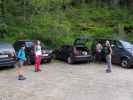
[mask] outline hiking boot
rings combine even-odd
[[[19,75],[18,78],[18,80],[26,80],[26,79],[23,75]]]
[[[111,73],[112,71],[108,69],[107,68],[106,73]]]
[[[38,69],[39,72],[43,70],[39,69]]]
[[[38,72],[36,69],[35,72]]]

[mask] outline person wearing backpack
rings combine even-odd
[[[25,80],[27,78],[25,77],[24,77],[23,73],[23,69],[22,69],[24,62],[25,61],[26,61],[25,51],[25,47],[26,46],[22,45],[18,52],[17,56],[17,60],[16,69],[18,76],[18,80]]]
[[[106,59],[107,67],[106,72],[108,73],[112,72],[112,65],[111,61],[112,49],[109,41],[107,40],[105,44],[106,45],[105,50]]]

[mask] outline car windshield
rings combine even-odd
[[[42,49],[44,50],[48,50],[50,49],[46,46],[42,46]]]
[[[87,38],[78,38],[74,41],[74,45],[79,45],[80,44],[84,45],[88,40]]]
[[[26,42],[26,47],[32,47],[33,43],[31,42]]]
[[[121,42],[124,47],[124,48],[128,49],[132,49],[133,48],[133,44],[129,43],[131,42],[122,41]]]

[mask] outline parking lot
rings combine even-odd
[[[61,62],[52,62],[54,63],[47,64],[42,65],[42,72],[36,73],[34,71],[34,67],[32,66],[24,66],[25,74],[27,78],[28,79],[24,81],[20,81],[16,80],[16,76],[15,69],[1,70],[0,73],[0,100],[133,100],[133,69],[124,69],[118,66],[113,66],[113,72],[111,73],[105,73],[105,68],[107,67],[103,64],[81,64],[71,65]]]

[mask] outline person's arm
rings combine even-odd
[[[40,53],[41,51],[40,56],[42,56],[42,48],[40,44],[40,48],[39,46],[40,50]]]
[[[33,51],[35,56],[36,54],[36,46],[35,44],[33,48],[34,50]]]

